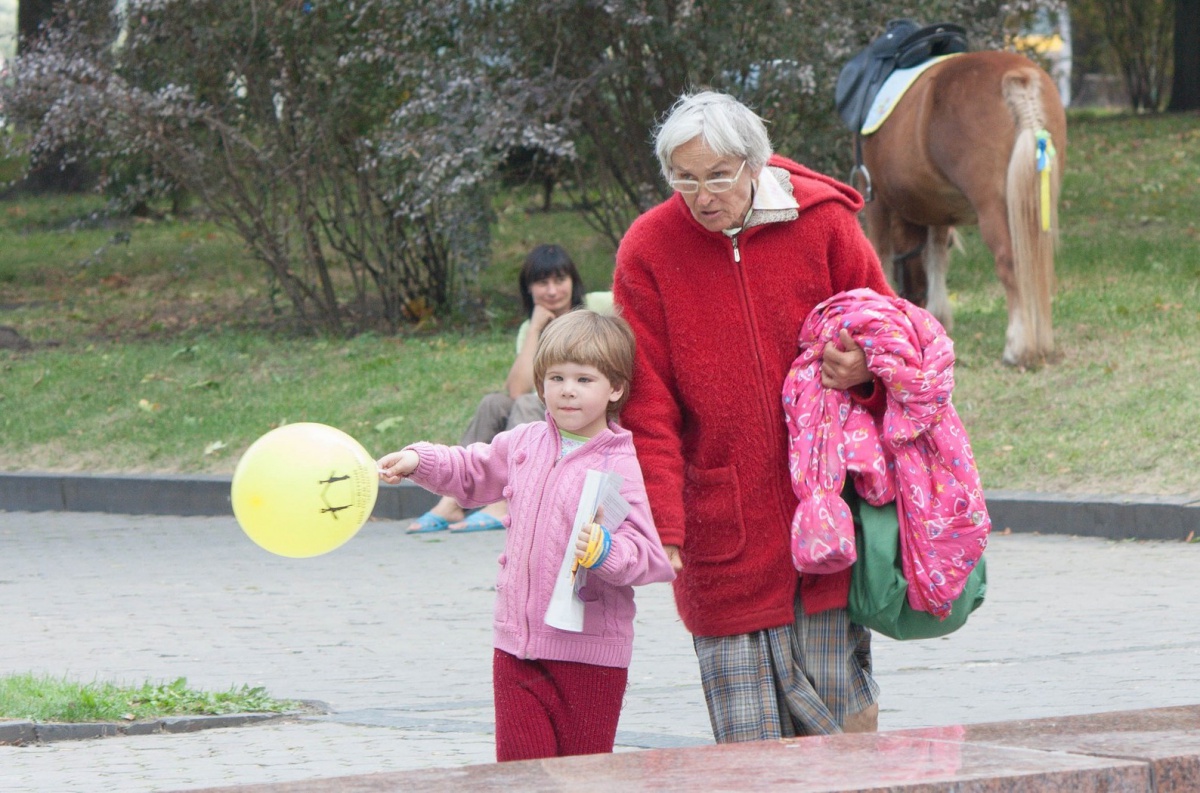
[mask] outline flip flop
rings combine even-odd
[[[449,526],[449,521],[430,512],[426,512],[416,519],[407,530],[407,533],[427,533],[443,531],[447,530]]]
[[[497,530],[504,530],[505,527],[501,521],[489,514],[480,511],[471,514],[464,519],[462,528],[450,529],[451,533],[464,533]]]

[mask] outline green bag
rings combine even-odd
[[[848,611],[850,620],[897,640],[925,639],[947,635],[964,625],[969,615],[984,602],[987,587],[985,558],[981,557],[969,577],[959,597],[954,601],[950,615],[942,621],[932,614],[912,609],[907,600],[907,584],[901,564],[898,520],[894,501],[877,508],[864,501],[849,486],[844,496],[854,515],[857,559],[852,567]]]

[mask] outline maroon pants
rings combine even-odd
[[[546,660],[522,660],[496,648],[493,661],[497,762],[612,752],[628,674],[627,669],[573,662]]]

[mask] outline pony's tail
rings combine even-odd
[[[1003,96],[1016,121],[1017,132],[1007,171],[1006,189],[1008,218],[1016,283],[1021,302],[1019,319],[1026,337],[1025,360],[1017,363],[1041,363],[1052,357],[1054,344],[1051,316],[1051,301],[1056,289],[1054,253],[1058,240],[1057,208],[1061,182],[1061,166],[1053,156],[1053,141],[1044,138],[1039,153],[1039,134],[1045,136],[1046,117],[1042,103],[1042,88],[1038,73],[1034,69],[1022,68],[1005,73],[1002,82]],[[1050,169],[1048,189],[1043,191],[1043,175],[1039,168],[1039,154]]]

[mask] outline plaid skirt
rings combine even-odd
[[[797,597],[795,623],[748,634],[714,637],[693,637],[715,740],[724,743],[839,733],[846,717],[862,711],[877,700],[879,688],[871,673],[870,630],[849,621],[845,609],[830,610],[806,616]]]

